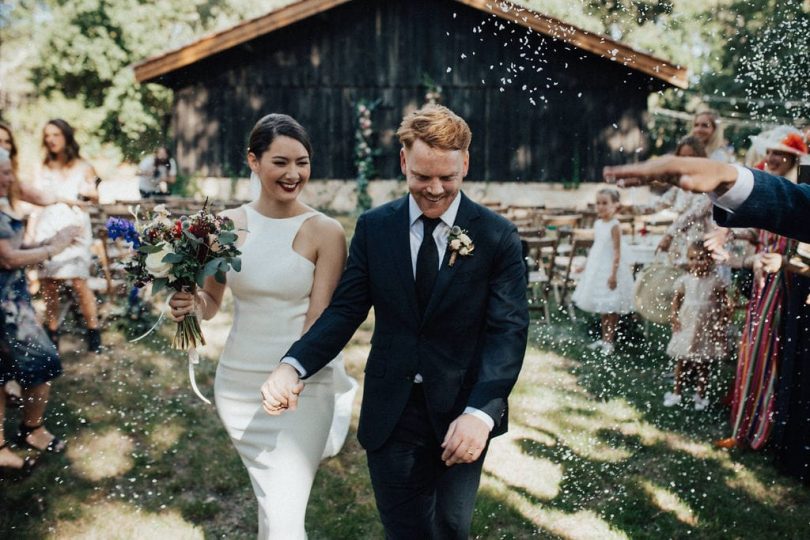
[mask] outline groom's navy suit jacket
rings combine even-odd
[[[451,250],[447,248],[424,318],[418,312],[410,248],[410,228],[407,196],[367,212],[358,219],[346,267],[330,304],[313,326],[286,354],[300,362],[310,377],[339,353],[374,306],[375,325],[367,362],[358,438],[363,447],[371,451],[383,445],[393,430],[408,401],[416,373],[421,375],[431,423],[439,442],[443,439],[450,423],[469,406],[485,412],[495,420],[493,436],[507,431],[507,398],[519,374],[527,342],[528,314],[522,250],[515,225],[459,193],[461,200],[455,224],[467,231],[475,246],[472,255],[458,256],[452,268],[449,264]]]
[[[718,224],[725,227],[751,227],[765,229],[804,242],[810,242],[810,184],[796,185],[784,178],[775,176],[755,169],[751,169],[754,175],[754,188],[743,204],[732,213],[715,206],[714,217]]]

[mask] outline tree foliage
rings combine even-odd
[[[13,117],[19,127],[36,132],[46,120],[41,111],[48,110],[51,116],[62,116],[79,128],[93,149],[107,142],[119,149],[123,157],[133,159],[166,138],[172,92],[159,85],[138,85],[134,79],[132,65],[151,56],[184,44],[203,34],[260,14],[282,2],[258,4],[247,0],[167,0],[146,3],[136,0],[19,0],[6,6],[2,14],[1,37],[8,55],[2,57],[4,66],[16,65],[16,69],[4,68],[0,72],[11,84],[4,84],[2,99],[5,116]],[[55,113],[48,104],[63,104]]]
[[[131,66],[146,58],[184,44],[208,32],[223,28],[295,0],[256,2],[252,0],[168,0],[146,3],[136,0],[12,0],[0,6],[0,104],[5,118],[20,128],[36,134],[49,116],[61,116],[77,126],[89,149],[98,151],[104,143],[111,143],[124,157],[134,158],[166,138],[172,93],[159,85],[137,85]],[[764,0],[514,0],[520,5],[646,50],[690,69],[692,84],[688,92],[673,91],[659,99],[668,107],[692,110],[704,101],[727,117],[754,119],[754,123],[783,122],[806,123],[810,112],[808,90],[810,63],[806,60],[810,22],[810,2]],[[681,124],[667,128],[674,133],[685,130]]]

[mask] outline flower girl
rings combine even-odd
[[[670,407],[680,403],[683,383],[689,372],[695,372],[697,377],[696,390],[693,400],[695,410],[704,410],[709,404],[706,392],[711,362],[726,355],[727,331],[731,310],[725,286],[714,270],[714,263],[702,240],[697,240],[688,246],[687,255],[688,272],[677,280],[675,295],[672,302],[671,315],[672,336],[666,353],[676,361],[674,390],[664,395],[664,406]]]
[[[619,192],[611,187],[598,191],[596,199],[596,208],[597,218],[594,224],[594,242],[588,256],[585,268],[572,297],[572,301],[583,311],[601,314],[601,338],[589,346],[593,351],[599,349],[604,354],[608,355],[613,353],[615,333],[619,315],[633,311],[633,279],[630,266],[622,258],[621,226],[616,216],[620,202]]]

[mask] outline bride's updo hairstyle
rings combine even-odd
[[[272,113],[261,118],[255,125],[250,134],[248,144],[248,152],[254,154],[258,160],[278,136],[285,136],[294,139],[301,143],[305,148],[310,158],[312,158],[313,152],[311,142],[307,131],[293,118],[286,114]]]

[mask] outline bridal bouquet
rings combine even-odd
[[[131,282],[138,288],[152,282],[152,293],[168,288],[177,291],[194,292],[197,286],[202,287],[207,276],[214,276],[217,281],[224,282],[226,273],[232,268],[236,271],[241,270],[240,252],[235,245],[237,234],[232,220],[214,214],[208,210],[207,202],[199,212],[174,219],[164,205],[159,205],[143,220],[139,214],[139,207],[132,210],[134,222],[117,218],[110,218],[107,223],[108,236],[112,239],[121,239],[131,247],[131,253],[125,264],[125,270]],[[197,316],[189,315],[179,322],[172,343],[173,348],[181,350],[192,350],[205,343]]]

